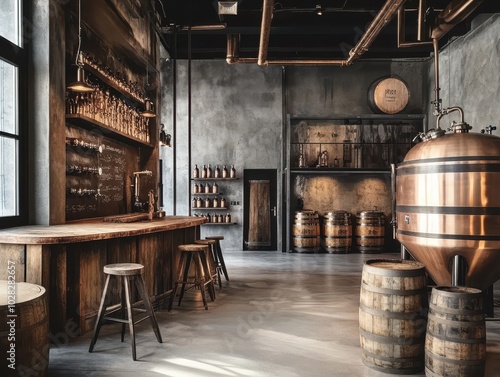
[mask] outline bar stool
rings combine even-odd
[[[205,239],[206,240],[195,240],[195,244],[206,245],[209,249],[207,261],[208,260],[210,275],[214,283],[214,286],[217,282],[221,290],[222,288],[221,273],[221,269],[218,265],[218,261],[217,254],[215,250],[215,246],[217,241]]]
[[[205,294],[205,289],[207,289],[211,299],[213,302],[215,299],[215,287],[213,281],[210,276],[210,272],[207,260],[207,255],[209,251],[207,245],[193,244],[188,244],[186,245],[179,245],[178,250],[181,252],[178,271],[178,276],[174,286],[172,294],[170,298],[168,310],[171,310],[179,284],[181,284],[181,290],[179,297],[178,305],[180,305],[186,289],[186,285],[190,285],[187,289],[194,287],[199,287],[205,309],[208,310],[208,306]],[[189,277],[189,273],[191,266],[191,261],[193,261],[195,270],[195,277]]]
[[[216,254],[216,259],[217,267],[221,269],[224,275],[226,280],[229,281],[228,273],[226,267],[223,256],[220,244],[220,240],[222,240],[225,238],[222,236],[207,236],[209,237],[205,237],[205,239],[210,240],[215,240],[216,242],[215,248]]]
[[[98,337],[101,326],[105,320],[122,323],[121,336],[121,341],[124,342],[125,326],[128,322],[131,337],[133,361],[137,360],[136,359],[135,330],[134,325],[148,318],[150,319],[153,330],[159,343],[162,343],[162,339],[157,321],[148,295],[146,291],[142,274],[144,269],[144,265],[132,263],[122,263],[118,264],[110,264],[104,266],[104,272],[107,276],[92,339],[88,352],[92,352]],[[121,288],[121,305],[116,309],[109,311],[106,315],[106,310],[109,304],[110,299],[108,292],[111,276],[122,281]],[[133,308],[131,300],[131,280],[134,281],[143,304],[145,308]],[[134,321],[133,311],[147,312],[147,315],[136,321]],[[109,315],[121,310],[122,318],[110,317]],[[125,316],[125,307],[127,313]]]

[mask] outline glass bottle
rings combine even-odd
[[[225,198],[221,198],[220,203],[221,208],[225,208],[226,206],[226,202]]]
[[[214,208],[219,207],[219,200],[216,196],[213,200],[213,206]]]
[[[211,216],[208,212],[206,215],[207,220],[209,223],[212,222]]]
[[[221,172],[219,167],[217,164],[214,172],[214,177],[216,178],[220,178],[220,176]]]
[[[206,183],[205,186],[204,192],[206,193],[210,193],[211,190],[210,187],[209,183]]]
[[[193,193],[198,193],[198,184],[195,184],[193,187]]]
[[[230,174],[230,178],[235,178],[236,176],[236,172],[233,164],[231,167]]]
[[[219,214],[218,218],[218,222],[222,223],[223,221],[224,223],[224,218],[222,214]]]
[[[194,196],[192,200],[192,208],[196,208],[197,206],[197,200]]]
[[[208,208],[212,207],[211,203],[211,199],[207,197],[205,200],[205,207]]]
[[[231,217],[230,213],[227,213],[225,217],[225,222],[227,223],[231,223]]]
[[[218,193],[218,185],[214,182],[213,186],[212,187],[212,193]]]
[[[202,201],[201,197],[198,197],[196,203],[196,207],[198,208],[202,208]]]
[[[199,170],[196,164],[195,165],[195,166],[193,170],[193,178],[199,178]]]
[[[207,172],[207,176],[205,177],[209,178],[212,178],[212,169],[210,164],[208,164]]]
[[[223,167],[222,174],[222,178],[227,178],[228,176],[228,171],[225,165]]]
[[[201,177],[203,178],[207,178],[207,170],[206,165],[203,165]]]

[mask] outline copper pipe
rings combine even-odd
[[[397,13],[398,17],[397,18],[397,42],[398,48],[405,47],[411,47],[428,46],[432,45],[432,41],[426,41],[406,42],[405,37],[405,11],[404,7],[400,7]],[[419,33],[422,27],[419,23],[418,28]],[[421,22],[420,18],[419,16],[418,23]],[[423,1],[425,0],[420,0]]]
[[[392,19],[400,7],[404,4],[406,0],[387,0],[382,8],[370,25],[354,48],[349,52],[348,64],[353,64],[351,63],[365,52],[366,52],[381,31]]]
[[[424,38],[427,39],[427,36],[424,36],[425,28],[425,22],[426,4],[426,0],[419,0],[418,10],[417,31],[417,41],[421,42]]]
[[[484,0],[452,0],[444,10],[438,14],[434,28],[432,29],[431,36],[432,39],[439,39],[443,36],[455,26],[469,16]]]
[[[353,63],[354,60],[358,58],[367,51],[380,32],[391,20],[400,7],[404,4],[406,0],[387,0],[386,2],[354,48],[350,50],[348,59],[332,60],[279,60],[267,61],[267,54],[271,24],[273,14],[274,0],[264,0],[263,9],[260,40],[258,60],[258,65],[318,65],[341,66],[347,66]]]
[[[229,34],[227,36],[227,49],[226,62],[229,64],[256,64],[258,59],[256,58],[239,58],[239,50],[240,42],[239,35]]]
[[[271,24],[273,16],[274,6],[274,0],[263,0],[263,6],[260,37],[258,57],[258,65],[266,65],[267,61],[267,56],[268,46],[270,34]]]
[[[438,116],[441,114],[441,100],[439,96],[440,87],[439,86],[439,58],[438,60],[439,52],[439,48],[438,39],[434,38],[433,40],[434,56],[434,85],[435,99],[433,102],[434,106],[434,110],[433,115]],[[439,118],[437,123],[439,126]]]

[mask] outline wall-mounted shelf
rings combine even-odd
[[[204,223],[200,225],[204,226],[219,225],[236,225],[239,223],[235,222],[229,222],[231,223],[222,222],[210,222],[208,223]]]
[[[224,181],[237,180],[240,178],[236,177],[234,178],[191,178],[191,180],[196,181]]]
[[[227,207],[192,207],[192,210],[224,210],[228,211],[230,209]]]
[[[92,131],[97,127],[103,131],[103,134],[107,135],[106,134],[123,142],[137,146],[145,146],[153,149],[153,145],[133,136],[129,135],[86,116],[78,114],[66,114],[66,118],[67,122],[85,129]]]
[[[220,196],[225,195],[221,192],[213,193],[196,193],[192,192],[192,195],[195,196],[201,195],[202,196]]]
[[[346,174],[344,173],[353,174],[364,174],[368,173],[373,174],[385,174],[390,173],[390,169],[361,169],[339,168],[294,168],[289,172],[292,174],[329,174],[333,173]]]

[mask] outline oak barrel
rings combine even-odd
[[[296,211],[293,226],[293,249],[295,252],[306,253],[313,253],[319,251],[320,241],[320,235],[319,216],[317,211],[307,210]]]
[[[383,77],[374,82],[370,87],[368,93],[368,102],[369,106],[373,112],[377,113],[396,114],[402,111],[408,105],[410,94],[407,84],[402,80],[396,77]]]
[[[428,306],[425,266],[418,262],[395,259],[375,259],[367,261],[363,267],[360,295],[359,322],[360,343],[362,350],[362,360],[365,365],[375,370],[393,374],[412,374],[424,369],[424,348],[427,310]]]
[[[426,376],[435,377],[453,377],[457,376],[466,377],[477,377],[484,376],[485,366],[486,338],[485,320],[483,306],[483,295],[481,290],[475,288],[438,286],[433,288],[430,300],[425,349],[425,368]]]
[[[328,212],[323,216],[322,233],[322,237],[321,242],[324,249],[329,253],[346,253],[350,252],[352,244],[352,233],[351,214],[345,211],[336,211],[332,212]]]
[[[35,284],[20,282],[16,283],[0,280],[0,319],[0,340],[2,356],[1,368],[3,376],[13,375],[13,366],[16,371],[15,375],[26,375],[42,377],[46,375],[49,361],[49,347],[48,338],[49,332],[47,295],[44,287]]]
[[[356,245],[359,252],[364,253],[380,253],[383,251],[385,235],[385,213],[374,210],[362,211],[357,213],[356,218]]]

